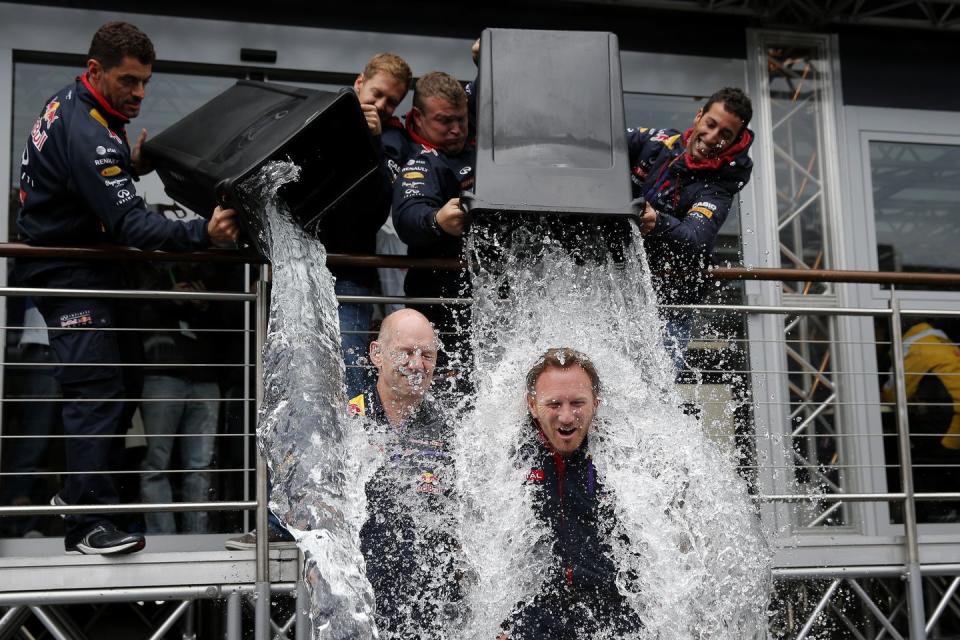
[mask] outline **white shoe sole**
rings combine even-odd
[[[111,555],[127,553],[132,553],[141,550],[145,547],[145,540],[136,540],[110,547],[93,547],[86,545],[82,542],[77,544],[73,550],[67,551],[69,553],[88,555]]]

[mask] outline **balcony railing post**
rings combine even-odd
[[[295,640],[310,640],[312,634],[311,619],[308,614],[310,606],[309,597],[307,590],[307,586],[303,576],[303,569],[305,565],[305,558],[302,550],[299,550],[298,557],[298,578],[296,588],[296,607]]]
[[[900,460],[901,485],[904,495],[903,505],[907,569],[910,639],[919,640],[926,638],[925,625],[925,611],[922,586],[913,478],[905,374],[900,303],[895,290],[891,285],[890,299],[892,356],[896,398],[898,445]]]
[[[269,499],[266,461],[257,446],[256,465],[256,490],[257,500],[256,523],[256,580],[255,603],[255,640],[267,640],[270,636],[270,587],[269,564],[269,541],[267,505]],[[256,372],[256,409],[258,414],[264,397],[263,378],[263,345],[266,337],[269,317],[269,299],[271,274],[269,264],[260,267],[260,274],[256,291]]]

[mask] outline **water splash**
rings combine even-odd
[[[272,266],[272,288],[269,324],[263,352],[264,376],[264,399],[260,408],[257,434],[260,451],[267,461],[272,476],[271,509],[290,528],[305,556],[304,572],[310,592],[311,616],[316,640],[366,639],[378,637],[373,620],[374,596],[364,572],[364,560],[359,547],[359,531],[366,517],[365,484],[378,464],[375,449],[370,447],[361,421],[348,418],[334,281],[327,267],[324,246],[297,226],[276,193],[283,184],[296,180],[300,170],[290,162],[271,162],[241,186],[246,211],[262,212],[265,235],[262,245],[268,247]]]
[[[549,347],[570,346],[587,354],[596,365],[605,390],[589,443],[601,482],[612,492],[619,536],[613,536],[614,556],[619,569],[618,586],[644,624],[633,636],[642,640],[697,638],[743,640],[763,632],[770,581],[771,555],[743,482],[733,470],[732,451],[724,451],[706,437],[697,419],[684,415],[675,387],[673,366],[663,347],[662,330],[640,237],[610,252],[603,232],[591,226],[576,227],[567,220],[563,225],[475,226],[468,244],[474,287],[473,317],[476,397],[457,438],[458,481],[462,497],[462,544],[477,577],[468,595],[471,639],[494,638],[518,601],[527,601],[536,593],[548,561],[550,533],[534,514],[530,489],[523,484],[528,469],[517,458],[517,445],[528,425],[525,415],[523,381],[530,366]],[[571,256],[571,239],[580,250]]]
[[[528,368],[548,347],[571,346],[590,355],[604,384],[603,401],[589,442],[600,480],[612,494],[618,534],[612,538],[619,588],[644,625],[629,636],[640,640],[687,639],[741,640],[763,632],[769,584],[770,553],[730,454],[706,438],[698,422],[680,411],[672,363],[662,347],[662,329],[639,236],[610,250],[603,230],[566,225],[558,229],[535,223],[508,227],[475,227],[468,242],[474,286],[473,321],[474,393],[453,408],[461,420],[453,443],[459,496],[457,565],[466,600],[442,637],[490,640],[517,605],[536,594],[548,563],[551,532],[537,519],[517,447],[527,427],[522,382]],[[372,427],[347,416],[333,279],[325,265],[325,249],[292,222],[275,193],[283,183],[296,179],[296,166],[273,162],[243,187],[250,211],[262,211],[273,268],[273,300],[264,354],[265,390],[257,440],[273,474],[272,508],[292,529],[305,556],[315,639],[377,638],[395,631],[378,632],[374,620],[374,599],[359,546],[359,532],[367,516],[365,486],[383,460],[370,445]],[[577,251],[570,252],[571,238],[579,240]],[[422,515],[404,502],[414,519]]]

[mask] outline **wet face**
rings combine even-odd
[[[467,131],[467,106],[465,101],[460,106],[438,97],[429,97],[424,100],[424,106],[422,110],[416,107],[412,111],[416,131],[432,145],[449,154],[456,154],[463,150],[466,141]]]
[[[377,387],[383,401],[415,400],[423,397],[432,382],[437,359],[437,342],[433,328],[423,316],[418,314],[399,312],[402,316],[392,319],[386,330],[381,332],[382,340],[371,342],[370,356],[379,373]]]
[[[540,374],[535,384],[535,393],[527,396],[528,409],[534,420],[540,427],[552,447],[563,457],[569,457],[582,445],[589,432],[599,401],[593,391],[590,379],[585,370],[577,364],[566,368],[548,367]]]
[[[367,104],[376,106],[382,123],[392,117],[397,107],[403,99],[407,91],[407,86],[400,80],[391,75],[384,72],[377,72],[372,76],[366,79],[361,73],[355,81],[354,88],[361,104]]]
[[[721,102],[714,102],[706,113],[701,109],[695,118],[692,133],[687,142],[687,151],[696,161],[702,161],[719,156],[729,145],[735,141],[743,127],[743,122],[738,116],[726,110]]]
[[[139,115],[141,104],[145,96],[145,88],[152,75],[152,65],[142,63],[135,57],[125,56],[117,67],[106,70],[98,60],[92,59],[88,60],[87,67],[89,80],[93,87],[104,97],[110,106],[128,118],[132,119]]]

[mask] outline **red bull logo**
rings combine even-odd
[[[58,118],[57,111],[61,103],[55,99],[46,105],[42,118],[45,123],[47,130]]]
[[[421,473],[419,484],[416,490],[419,493],[427,493],[431,494],[439,491],[439,478],[434,473],[427,471]]]

